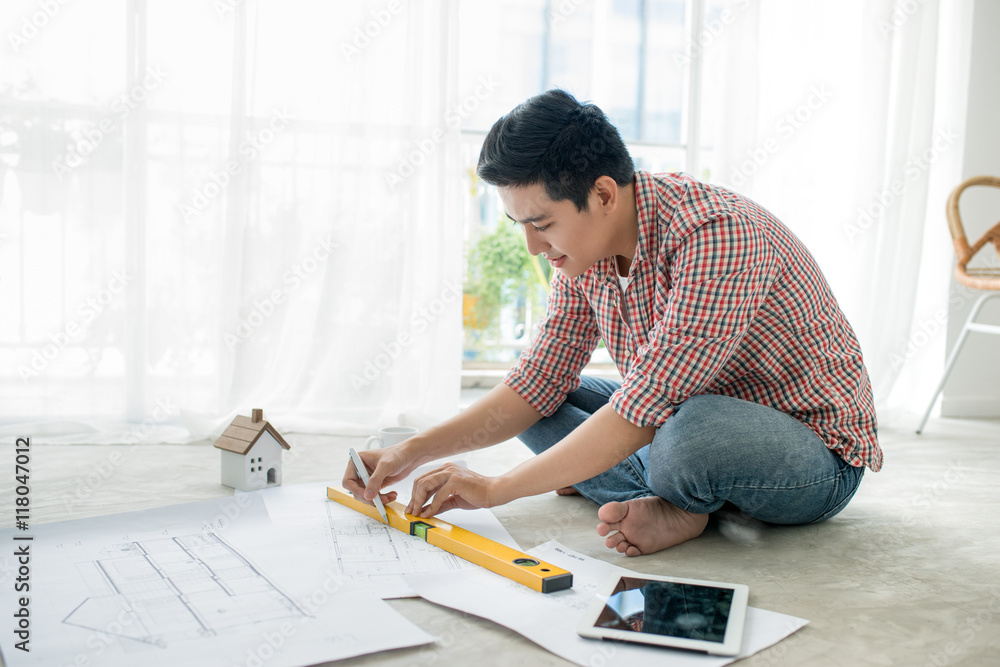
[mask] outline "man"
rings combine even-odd
[[[554,90],[527,100],[494,124],[482,147],[477,174],[497,189],[508,216],[523,227],[529,252],[543,255],[555,269],[547,314],[535,339],[502,383],[463,413],[396,447],[362,453],[372,478],[365,489],[349,466],[343,486],[368,501],[423,463],[462,451],[472,432],[491,434],[484,447],[518,436],[537,456],[494,479],[450,464],[419,477],[406,512],[426,517],[453,508],[491,507],[543,492],[579,493],[600,504],[598,531],[608,547],[631,556],[652,553],[700,535],[712,513],[728,502],[760,521],[787,524],[819,522],[840,512],[854,495],[866,466],[876,472],[882,465],[871,388],[856,338],[816,263],[798,239],[767,211],[736,193],[695,181],[684,174],[653,175],[636,170],[618,132],[596,105],[581,104],[564,91]],[[623,376],[622,384],[579,376],[601,338]]]

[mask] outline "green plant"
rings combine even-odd
[[[465,320],[467,329],[477,330],[489,338],[498,338],[500,311],[505,294],[515,293],[543,302],[537,305],[540,311],[545,299],[537,295],[547,292],[551,268],[547,265],[543,268],[537,257],[528,254],[522,233],[501,220],[493,231],[482,235],[468,251],[468,274],[465,290],[466,298]]]

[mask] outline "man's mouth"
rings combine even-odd
[[[551,264],[554,268],[560,268],[564,262],[566,257],[565,255],[560,256],[554,258],[546,255],[546,258]]]

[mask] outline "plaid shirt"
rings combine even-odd
[[[685,174],[654,175],[639,171],[634,175],[639,234],[626,292],[621,292],[614,257],[604,258],[575,280],[555,272],[546,315],[535,339],[503,381],[544,416],[551,416],[579,383],[579,376],[601,338],[625,380],[609,401],[616,412],[635,426],[662,426],[677,405],[695,394],[720,394],[766,405],[791,415],[809,427],[849,464],[879,470],[882,464],[871,387],[858,342],[818,266],[804,245],[770,213],[737,193],[698,182]]]

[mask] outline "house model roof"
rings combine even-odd
[[[253,409],[251,418],[240,415],[236,416],[232,422],[214,444],[215,447],[245,456],[264,432],[270,433],[283,449],[291,449],[289,445],[273,426],[263,419],[262,409]]]

